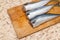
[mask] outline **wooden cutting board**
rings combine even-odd
[[[60,22],[60,16],[57,17],[53,19],[42,24],[35,28],[32,27],[28,18],[27,17],[26,13],[23,7],[23,5],[19,5],[21,6],[18,6],[8,9],[8,13],[11,19],[11,21],[16,32],[18,38],[22,38],[36,32],[38,32],[38,31],[48,27],[55,24]],[[52,11],[56,12],[54,10]],[[57,10],[59,11],[58,8]],[[53,8],[55,9],[57,8]]]

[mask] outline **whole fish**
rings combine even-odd
[[[45,13],[49,11],[54,5],[48,5],[50,6],[45,6],[34,11],[30,12],[29,13],[28,18],[31,19],[38,15],[44,14]]]
[[[60,15],[55,15],[43,14],[45,15],[41,15],[31,20],[31,22],[34,28],[35,27],[36,27],[41,24],[54,18]]]
[[[43,6],[49,2],[51,1],[49,0],[41,0],[40,2],[32,3],[34,4],[29,4],[24,6],[26,11],[35,9]]]

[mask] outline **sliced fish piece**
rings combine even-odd
[[[43,23],[52,19],[58,16],[59,15],[51,15],[46,14],[39,16],[31,20],[31,22],[34,28],[35,27],[36,27]]]
[[[48,5],[50,6],[45,6],[42,8],[40,8],[34,11],[29,13],[28,18],[31,19],[38,15],[44,14],[45,13],[49,11],[54,5]]]
[[[49,2],[51,0],[41,0],[41,1],[36,3],[30,4],[24,6],[26,10],[26,11],[35,9],[43,6]]]

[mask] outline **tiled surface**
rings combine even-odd
[[[53,26],[47,28],[38,32],[24,38],[20,39],[18,39],[13,27],[13,24],[12,26],[11,21],[7,13],[7,9],[11,8],[12,7],[17,6],[21,4],[21,2],[25,2],[24,3],[28,1],[31,1],[29,0],[0,0],[0,40],[60,40],[60,23],[57,24]]]

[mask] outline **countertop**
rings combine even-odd
[[[0,40],[60,40],[60,23],[54,25],[50,27],[44,29],[38,32],[24,38],[20,39],[18,39],[15,31],[11,22],[11,20],[7,12],[7,8],[8,9],[12,7],[17,6],[24,3],[32,1],[30,0],[0,0]]]

